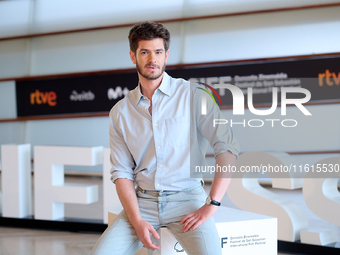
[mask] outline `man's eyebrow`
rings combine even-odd
[[[148,49],[141,49],[138,51],[151,51]],[[162,49],[157,49],[153,51],[164,51],[164,49],[160,48]]]

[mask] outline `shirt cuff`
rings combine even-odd
[[[114,184],[116,180],[121,178],[123,179],[127,179],[133,181],[134,181],[133,174],[124,170],[112,170],[111,173],[111,180]]]
[[[214,155],[216,159],[216,156],[225,152],[229,151],[234,155],[235,155],[238,160],[240,149],[239,150],[238,146],[234,146],[222,143],[217,143],[219,144],[215,144],[214,149]]]

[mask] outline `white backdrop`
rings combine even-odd
[[[337,31],[340,26],[340,7],[330,7],[312,9],[208,19],[180,22],[166,23],[172,36],[168,65],[176,64],[278,57],[340,52],[340,35]],[[127,2],[103,0],[94,1],[86,0],[64,0],[60,1],[40,0],[15,0],[11,1],[0,1],[0,37],[92,27],[137,22],[145,20],[154,20],[268,9],[340,2],[339,1],[305,0],[298,1],[258,0],[233,0],[225,1],[219,0],[131,1]],[[118,28],[105,30],[38,37],[27,39],[0,41],[0,78],[29,76],[128,68],[133,67],[128,54],[129,50],[127,37],[129,28]],[[278,139],[277,129],[263,128],[257,129],[235,127],[234,131],[240,141],[243,151],[281,150],[286,151],[339,150],[340,141],[339,135],[340,125],[339,115],[340,105],[308,106],[314,117],[302,122],[294,130],[280,129],[280,137],[285,139]],[[33,145],[108,146],[108,120],[105,116],[96,118],[84,118],[18,122],[0,122],[0,144],[17,143],[29,143]],[[15,86],[13,81],[0,82],[0,119],[16,118]],[[225,111],[226,119],[231,117],[230,111]],[[292,109],[292,116],[297,113]]]

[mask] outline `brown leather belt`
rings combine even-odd
[[[179,193],[181,191],[167,190],[145,190],[141,188],[138,186],[136,190],[138,193],[138,191],[144,194],[149,194],[154,196],[171,195]]]

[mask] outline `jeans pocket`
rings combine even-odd
[[[182,191],[189,195],[198,196],[203,195],[201,196],[206,196],[206,194],[204,188],[201,186],[199,186],[192,189]]]

